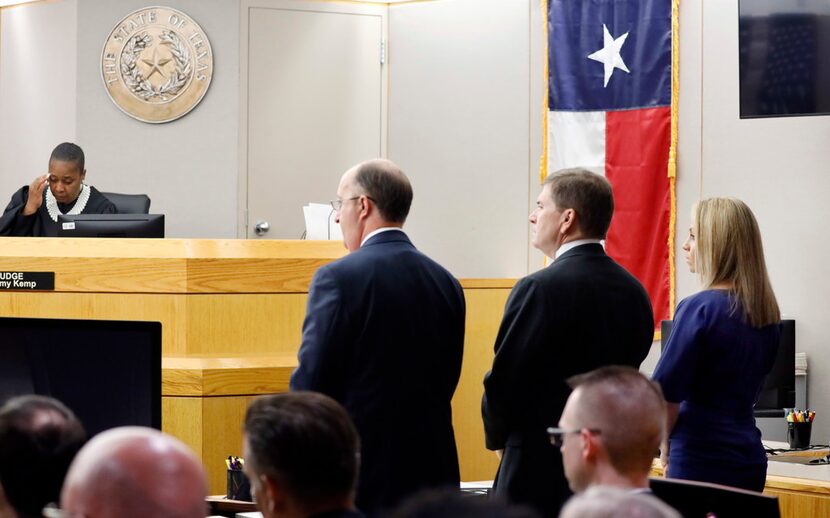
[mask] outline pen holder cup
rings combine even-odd
[[[229,469],[227,472],[227,481],[226,498],[231,500],[248,501],[248,502],[252,501],[251,494],[250,483],[248,478],[242,470],[233,470]]]
[[[791,449],[805,449],[810,446],[811,434],[811,422],[787,422],[787,437],[789,445]]]

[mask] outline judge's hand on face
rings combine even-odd
[[[41,175],[32,182],[29,187],[27,202],[22,212],[25,217],[36,213],[42,204],[43,194],[44,190],[48,185],[48,175]]]

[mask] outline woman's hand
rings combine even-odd
[[[22,212],[25,217],[36,213],[41,206],[42,205],[43,193],[48,184],[48,175],[41,175],[34,180],[29,186],[27,202]]]

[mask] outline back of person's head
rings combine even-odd
[[[344,408],[330,397],[315,392],[291,392],[257,398],[249,407],[245,419],[245,469],[251,479],[251,483],[261,509],[267,517],[270,510],[268,506],[277,505],[269,491],[277,487],[281,496],[290,499],[292,505],[312,512],[351,506],[359,468],[360,443],[356,429]]]
[[[578,168],[559,170],[547,176],[542,185],[550,185],[552,198],[558,210],[573,209],[577,215],[577,222],[580,230],[585,238],[605,239],[614,211],[614,202],[612,188],[607,179],[586,169]]]
[[[659,386],[634,368],[621,366],[607,366],[567,379],[568,383],[574,391],[568,406],[572,407],[576,426],[599,430],[598,437],[607,454],[609,462],[616,472],[624,476],[641,477],[648,476],[654,456],[664,436],[665,428],[666,404]]]
[[[41,516],[41,511],[46,504],[58,501],[64,478],[71,462],[86,440],[86,434],[82,425],[71,410],[57,400],[43,396],[27,395],[10,399],[0,409],[0,484],[6,500],[19,516]]]
[[[464,495],[457,490],[427,490],[417,494],[407,500],[392,514],[392,518],[540,518],[539,514],[529,507],[511,504],[496,498],[486,498],[479,496]]]
[[[384,220],[391,223],[403,224],[408,216],[413,197],[413,190],[408,178],[398,166],[389,160],[381,159],[374,159],[362,163],[356,166],[355,183],[367,197],[373,200]]]
[[[153,429],[140,427],[120,427],[103,432],[92,438],[77,455],[68,472],[61,496],[61,506],[67,513],[88,518],[136,518],[148,516],[170,518],[203,518],[206,514],[207,483],[205,473],[199,460],[189,448],[176,438]]]
[[[780,321],[780,311],[768,277],[759,227],[753,213],[743,201],[732,198],[708,198],[696,203],[692,220],[695,239],[696,269],[703,286],[708,288],[721,283],[731,283],[733,293],[747,323],[755,327],[761,327]]]
[[[598,486],[591,488],[585,492],[572,497],[563,508],[560,514],[560,518],[681,518],[680,514],[669,506],[652,495],[644,493],[623,490],[616,488]]]
[[[55,147],[50,157],[50,163],[53,161],[74,162],[80,172],[83,172],[85,167],[85,158],[83,150],[77,145],[73,143],[65,142]]]

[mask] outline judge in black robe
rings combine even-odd
[[[83,183],[86,174],[83,151],[76,144],[64,143],[55,148],[49,162],[49,173],[38,177],[28,186],[24,186],[15,193],[0,219],[0,236],[55,237],[58,232],[58,216],[62,214],[105,214],[117,212],[115,205],[93,187]]]

